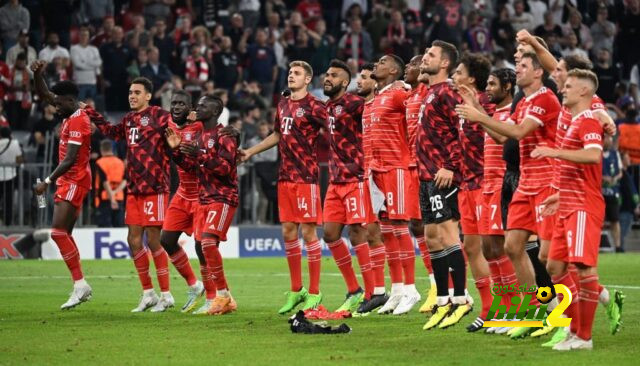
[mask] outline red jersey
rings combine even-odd
[[[274,128],[280,135],[278,148],[281,159],[279,170],[278,180],[299,183],[318,183],[318,162],[316,150],[320,129],[324,127],[327,117],[326,108],[323,102],[308,93],[303,99],[293,100],[287,97],[282,97],[278,104],[275,119]]]
[[[461,150],[458,135],[459,119],[455,111],[456,105],[462,103],[462,98],[453,89],[447,80],[431,86],[423,103],[418,123],[419,125],[417,143],[417,151],[420,181],[432,181],[439,169],[444,168],[454,173],[453,185],[460,186],[462,179],[460,168]]]
[[[571,123],[572,119],[571,113],[569,109],[563,105],[559,114],[555,140],[556,147],[560,147],[567,131]],[[606,113],[606,108],[604,102],[601,98],[596,95],[592,97],[591,112],[602,111]],[[558,189],[559,185],[559,170],[554,168],[554,175],[552,183],[552,188]],[[559,164],[562,162],[558,159],[554,159],[554,164]]]
[[[197,201],[199,196],[197,173],[191,171],[187,171],[178,164],[176,168],[179,178],[179,186],[176,193],[186,200],[191,201]],[[192,143],[195,141],[199,141],[203,130],[203,124],[199,121],[185,124],[181,126],[175,123],[171,120],[169,123],[169,127],[173,129],[176,133],[180,135],[182,139],[182,143]]]
[[[373,98],[372,100],[366,101],[364,104],[362,116],[362,127],[363,131],[362,140],[364,160],[363,165],[365,176],[368,176],[370,171],[371,162],[373,158],[372,144],[371,125],[371,118],[373,102]]]
[[[577,211],[585,211],[600,217],[604,214],[605,203],[601,193],[602,173],[602,162],[595,164],[580,164],[562,160],[558,167],[560,174],[559,180],[560,184],[559,212],[561,217],[566,217]],[[595,148],[603,150],[603,128],[589,109],[575,116],[572,120],[561,145],[561,150],[577,150]]]
[[[204,205],[215,203],[225,203],[233,207],[238,207],[238,193],[237,166],[236,160],[238,145],[236,140],[229,136],[220,135],[219,131],[225,126],[219,124],[211,130],[204,129],[198,141],[200,152],[196,158],[182,154],[178,150],[174,150],[176,163],[180,165],[186,170],[197,174],[199,190],[199,204]]]
[[[68,171],[58,178],[58,183],[73,183],[88,190],[91,189],[91,171],[89,163],[91,148],[91,127],[90,120],[86,112],[82,109],[79,109],[62,122],[60,131],[59,152],[59,162],[62,162],[66,156],[69,143],[70,144],[80,145],[79,150],[76,156],[76,160]]]
[[[339,99],[335,101],[331,100],[327,101],[327,124],[329,133],[330,153],[329,165],[330,179],[331,183],[359,182],[364,180],[364,159],[362,147],[362,115],[364,107],[364,99],[356,95],[347,93]]]
[[[120,124],[113,125],[108,122],[99,114],[91,109],[87,109],[91,119],[105,136],[118,140],[125,140],[127,147],[126,166],[127,192],[136,195],[144,195],[164,193],[169,193],[170,179],[169,172],[170,162],[169,151],[164,134],[170,118],[169,113],[156,106],[151,106],[139,112],[132,111],[126,114]]]
[[[459,120],[459,130],[458,135],[461,148],[461,156],[462,182],[460,187],[462,190],[469,191],[481,188],[483,182],[484,168],[484,149],[485,133],[483,127],[478,123],[470,123],[461,118]],[[489,115],[493,115],[495,108],[495,104],[491,103],[486,93],[480,92],[477,99],[483,108]]]
[[[503,145],[496,142],[485,132],[484,143],[484,166],[483,193],[487,194],[502,190],[503,179],[506,169],[506,163],[503,159]],[[498,109],[493,114],[493,119],[506,123],[510,116],[511,104]]]
[[[427,84],[420,83],[417,87],[411,90],[406,101],[406,117],[408,141],[410,156],[410,167],[416,167],[417,165],[416,144],[418,132],[418,123],[421,107],[428,90]]]
[[[406,100],[409,94],[404,88],[396,87],[391,84],[383,88],[375,97],[372,104],[371,123],[370,132],[372,152],[372,158],[369,166],[371,170],[383,172],[397,168],[408,169],[410,161],[410,156],[407,133],[406,114]]]
[[[524,98],[519,102],[508,122],[518,124],[529,118],[535,121],[539,127],[519,141],[520,153],[520,168],[521,174],[517,190],[526,195],[534,195],[551,184],[549,174],[552,170],[552,160],[547,158],[535,159],[531,157],[531,152],[537,147],[555,147],[555,138],[558,115],[560,111],[560,104],[554,93],[545,87],[541,87],[539,90]]]

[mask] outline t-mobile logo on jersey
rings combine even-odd
[[[130,128],[129,133],[129,144],[131,145],[135,145],[139,136],[138,133],[139,129],[136,127],[132,127],[134,128]]]
[[[282,129],[282,134],[287,135],[288,135],[290,130],[293,123],[293,118],[291,117],[283,117],[282,120],[282,124],[281,131]]]
[[[330,115],[329,120],[328,127],[330,131],[331,136],[332,135],[334,134],[335,124],[335,117],[331,116]]]

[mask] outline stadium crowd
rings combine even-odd
[[[242,132],[241,145],[246,148],[259,143],[273,127],[274,103],[285,86],[288,61],[307,60],[315,70],[326,70],[334,57],[345,61],[356,75],[360,66],[386,53],[394,53],[407,62],[437,38],[452,43],[462,50],[484,53],[490,57],[495,68],[513,66],[516,32],[524,28],[545,40],[554,56],[581,55],[591,58],[600,82],[598,92],[619,124],[637,125],[638,87],[640,80],[640,49],[632,46],[640,34],[640,0],[462,0],[391,0],[319,0],[238,0],[234,1],[182,0],[76,0],[70,1],[8,0],[0,8],[1,59],[0,64],[0,125],[15,131],[29,131],[21,147],[36,153],[26,155],[28,162],[43,162],[45,137],[48,131],[55,136],[59,122],[51,106],[44,105],[34,96],[32,74],[27,66],[36,59],[48,61],[45,74],[49,87],[62,80],[72,80],[80,87],[80,99],[109,114],[120,114],[128,109],[127,96],[129,82],[140,75],[152,80],[154,88],[153,104],[168,110],[172,90],[184,89],[196,97],[210,93],[222,98],[226,105],[220,122],[238,127]],[[261,195],[259,222],[277,221],[275,182],[276,151],[269,151],[253,157]],[[617,247],[636,211],[635,188],[619,190],[621,170],[618,166],[603,192],[622,198],[622,209],[610,210],[614,237]],[[619,140],[612,141],[614,162],[637,163],[637,129],[621,129],[621,143],[630,150],[621,154],[616,151]],[[102,136],[97,132],[93,137],[92,164],[94,170],[100,157]],[[121,196],[113,204],[97,185],[95,195],[102,205],[122,208]],[[246,188],[241,200],[240,221],[246,220],[251,203]],[[322,74],[318,71],[312,84],[312,94],[322,98]],[[14,188],[8,171],[3,177],[3,198]],[[240,171],[242,187],[249,187],[251,183],[247,168]],[[318,155],[321,161],[327,160],[327,141],[320,144]],[[124,160],[125,149],[115,145],[114,156]],[[348,91],[356,90],[354,77]],[[623,229],[617,227],[618,215]]]

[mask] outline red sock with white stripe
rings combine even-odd
[[[73,281],[79,281],[84,278],[81,266],[79,253],[76,245],[72,237],[66,231],[59,229],[51,229],[51,237],[59,248],[61,255],[71,274]]]
[[[169,292],[169,275],[168,256],[166,252],[162,247],[156,251],[152,253],[158,281],[161,292]]]
[[[392,284],[403,284],[403,270],[399,255],[400,248],[399,243],[394,233],[393,226],[386,224],[381,224],[381,232],[383,236],[384,244],[388,266]]]
[[[590,340],[592,336],[592,329],[596,311],[598,304],[598,298],[599,294],[598,289],[599,284],[598,281],[598,275],[590,275],[584,276],[580,275],[580,298],[579,302],[580,312],[579,326],[577,336],[584,340]]]
[[[291,291],[296,292],[300,291],[302,287],[302,278],[301,259],[302,255],[301,252],[301,248],[299,239],[289,241],[285,241],[285,250],[289,269],[291,286]]]
[[[485,320],[487,316],[492,303],[493,297],[490,290],[491,286],[491,276],[487,276],[478,279],[475,281],[475,285],[480,295],[482,308],[481,310],[480,317]]]
[[[189,262],[189,259],[185,251],[180,247],[170,257],[171,261],[176,269],[180,274],[187,282],[188,286],[192,286],[196,284],[197,279]]]
[[[416,237],[416,241],[418,245],[421,255],[422,260],[424,265],[427,270],[429,275],[433,275],[433,270],[430,257],[429,252],[424,236]]]
[[[311,294],[319,294],[319,287],[321,268],[321,259],[322,255],[321,248],[321,244],[319,240],[315,240],[308,243],[305,243],[307,252],[307,257],[310,281],[308,292]]]
[[[501,281],[502,285],[511,287],[516,285],[517,279],[513,265],[507,255],[503,255],[495,259],[499,267]],[[509,307],[512,305],[511,300],[515,296],[515,292],[507,292],[502,299],[507,300],[505,304]]]
[[[203,238],[202,243],[202,249],[206,259],[208,271],[213,278],[217,291],[228,290],[228,287],[224,273],[222,257],[219,251],[218,244],[219,242],[217,238]]]
[[[210,275],[206,265],[200,264],[200,271],[202,279],[206,294],[206,299],[211,300],[216,297],[216,286],[214,281],[212,275]]]
[[[415,249],[412,238],[409,232],[409,230],[406,224],[402,225],[393,225],[394,229],[394,234],[398,241],[399,245],[399,256],[404,275],[404,285],[415,285]]]
[[[343,239],[338,239],[338,240],[327,244],[338,267],[343,277],[349,293],[353,293],[360,288],[355,273],[353,269],[351,255],[346,244]]]
[[[571,303],[564,312],[567,317],[572,319],[571,324],[575,323],[579,325],[580,319],[580,314],[578,301],[576,301],[578,295],[577,291],[577,287],[570,273],[568,271],[563,274],[559,276],[553,276],[552,280],[554,284],[562,284],[566,286],[570,291],[572,296],[572,301]],[[562,294],[558,293],[558,302],[561,302],[563,298]],[[575,329],[577,332],[577,325]]]
[[[364,241],[364,243],[354,245],[353,247],[357,257],[360,269],[364,284],[365,298],[369,299],[374,290],[374,276],[371,264],[370,251],[368,243]]]
[[[153,289],[153,286],[151,278],[149,274],[149,270],[150,264],[147,251],[145,247],[144,247],[136,253],[133,253],[133,259],[143,290],[149,290]]]
[[[384,244],[379,246],[370,248],[370,255],[372,267],[373,276],[374,280],[374,294],[378,295],[385,293],[385,274],[384,267],[386,255]]]

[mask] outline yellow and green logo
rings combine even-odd
[[[572,302],[572,296],[570,290],[565,286],[561,284],[554,285],[555,293],[563,295],[563,300],[545,317],[547,310],[548,304],[553,298],[551,287],[529,287],[525,284],[518,287],[514,285],[508,286],[493,286],[492,293],[494,298],[485,322],[483,327],[541,327],[545,326],[560,327],[570,326],[571,318],[561,317],[563,313]],[[511,304],[507,309],[507,305],[502,304],[502,297],[510,292],[525,294],[523,297],[515,296],[511,297]],[[530,305],[534,291],[537,300],[540,302],[541,306]]]

